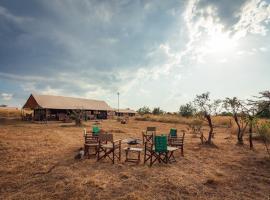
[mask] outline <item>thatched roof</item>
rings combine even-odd
[[[76,109],[89,110],[93,110],[108,111],[113,109],[105,102],[106,101],[87,99],[70,97],[59,96],[47,95],[43,95],[31,94],[27,101],[23,107],[23,108],[38,109],[36,108],[57,109]]]

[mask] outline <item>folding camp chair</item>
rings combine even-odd
[[[92,128],[92,132],[93,136],[98,136],[100,132],[100,128],[97,126],[93,126]]]
[[[177,129],[171,128],[169,133],[168,136],[168,144],[170,145],[173,141],[173,140],[177,138]]]
[[[145,150],[144,163],[146,163],[149,159],[150,163],[150,167],[151,166],[157,161],[160,163],[162,162],[167,164],[168,162],[168,157],[167,140],[167,136],[163,135],[161,136],[155,136],[154,141],[155,143],[153,144],[152,142],[152,144],[148,142],[145,143]]]
[[[143,131],[142,133],[144,149],[145,149],[144,152],[144,163],[146,163],[149,159],[151,164],[152,160],[154,151],[153,153],[154,138],[156,133],[156,127],[147,127],[146,131]]]
[[[112,162],[114,164],[116,158],[117,158],[119,162],[121,159],[121,140],[113,140],[113,134],[104,133],[100,133],[99,136],[99,143],[97,155],[97,161],[108,157]],[[118,154],[117,152],[118,150]]]
[[[146,142],[150,143],[154,143],[153,142],[156,132],[156,127],[147,127],[146,131],[143,131],[142,134],[143,140],[143,144],[147,143]]]
[[[179,148],[180,150],[181,148],[181,155],[184,156],[184,144],[185,130],[181,130],[182,134],[181,136],[179,135],[175,138],[173,138],[170,142],[170,146]]]
[[[98,151],[98,147],[99,145],[98,141],[98,137],[93,136],[90,134],[85,134],[84,137],[85,141],[84,144],[84,148],[85,156],[88,156],[89,159],[91,155],[97,156],[96,155]],[[93,153],[92,154],[88,151],[93,150]]]

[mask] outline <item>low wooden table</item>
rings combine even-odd
[[[143,150],[142,148],[134,147],[125,147],[124,149],[126,154],[126,158],[125,162],[133,162],[139,164],[140,162],[140,155]],[[130,158],[129,156],[129,152],[136,153],[137,153],[137,158]]]

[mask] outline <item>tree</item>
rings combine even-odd
[[[237,134],[238,144],[243,144],[243,137],[244,129],[246,128],[246,124],[244,127],[241,127],[241,121],[240,123],[241,117],[239,116],[244,116],[239,114],[242,112],[243,107],[241,101],[236,97],[232,97],[234,98],[227,98],[223,101],[223,105],[224,107],[228,112],[232,113],[233,117],[238,129]]]
[[[149,107],[145,106],[143,106],[143,107],[138,109],[137,111],[140,115],[149,114],[151,113],[151,111]]]
[[[247,122],[249,126],[249,137],[250,149],[253,149],[253,127],[257,125],[258,125],[258,117],[266,110],[270,111],[270,91],[265,91],[258,93],[261,95],[257,97],[256,97],[255,101],[253,98],[252,100],[248,99],[244,107],[246,115],[247,115]]]
[[[76,126],[80,126],[82,125],[83,111],[82,109],[75,109],[77,110],[72,110],[69,112],[68,113],[70,114],[71,118],[75,120],[75,124]]]
[[[257,101],[258,107],[260,111],[258,114],[259,117],[270,118],[270,91],[262,91],[264,92],[259,92],[260,96],[257,97]]]
[[[153,109],[152,114],[157,115],[165,114],[164,113],[164,111],[159,108],[161,107],[157,107]]]
[[[181,105],[179,109],[179,114],[184,117],[189,117],[193,116],[196,111],[196,110],[192,104],[191,102],[187,103],[185,105]]]
[[[198,115],[203,117],[203,119],[207,121],[209,128],[210,128],[207,141],[205,142],[208,144],[212,144],[213,130],[212,116],[217,114],[217,111],[220,105],[221,101],[219,100],[217,100],[211,101],[209,96],[210,94],[211,93],[207,92],[200,95],[196,95],[196,97],[194,100],[194,104],[196,107]]]

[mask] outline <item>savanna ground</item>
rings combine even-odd
[[[168,165],[156,163],[150,169],[149,165],[124,163],[124,152],[122,152],[122,161],[113,165],[108,159],[97,163],[94,158],[75,161],[74,156],[83,144],[83,127],[76,127],[71,124],[52,123],[44,124],[33,123],[16,120],[0,120],[0,199],[270,199],[270,161],[263,146],[259,141],[255,141],[255,151],[250,151],[246,139],[244,146],[236,145],[235,135],[231,135],[230,130],[222,127],[216,129],[214,141],[217,147],[208,147],[200,144],[200,139],[187,132],[185,140],[184,157],[180,157],[180,152],[176,153],[177,162]],[[187,124],[138,121],[133,119],[127,124],[122,124],[114,120],[105,120],[101,122],[102,129],[113,133],[116,140],[132,137],[141,137],[141,132],[148,126],[156,126],[159,133],[167,133],[172,126],[180,130],[187,128]],[[83,125],[89,130],[93,122],[87,122]]]

